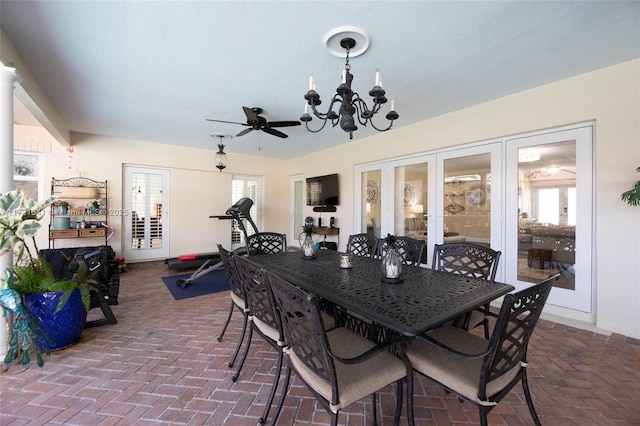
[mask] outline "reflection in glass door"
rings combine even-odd
[[[446,159],[444,163],[444,208],[444,218],[443,243],[471,242],[491,247],[491,196],[492,192],[491,155],[487,153]]]
[[[544,145],[535,145],[518,149],[518,155],[521,160],[518,164],[518,194],[519,214],[518,237],[518,281],[538,282],[555,273],[561,274],[554,286],[575,291],[576,174],[576,144],[573,140]]]
[[[362,172],[361,177],[361,185],[360,226],[360,232],[374,235],[378,238],[381,238],[382,215],[382,173],[381,169],[375,169]]]
[[[438,216],[435,243],[454,243],[465,242],[483,245],[498,251],[503,251],[502,196],[502,143],[494,142],[467,148],[452,150],[438,154]],[[503,278],[502,266],[498,264],[497,280]]]
[[[507,278],[521,288],[540,281],[554,274],[560,274],[546,303],[558,306],[591,312],[591,264],[592,217],[591,126],[579,128],[520,138],[507,142],[507,163],[508,167],[506,224],[507,228]]]

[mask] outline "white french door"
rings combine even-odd
[[[291,189],[292,195],[291,216],[292,218],[288,244],[293,247],[300,247],[299,237],[302,231],[303,223],[304,192],[304,179],[302,175],[298,175],[291,178]]]
[[[355,226],[359,231],[373,234],[379,238],[390,234],[408,236],[425,241],[427,250],[422,262],[430,266],[434,244],[452,241],[470,241],[491,246],[500,251],[502,243],[501,210],[502,203],[501,190],[501,168],[500,143],[495,143],[463,149],[386,161],[356,167],[356,199],[361,201],[356,204]],[[496,193],[491,192],[492,186],[498,187]]]
[[[505,247],[506,281],[521,289],[555,273],[561,274],[559,280],[555,282],[547,303],[584,312],[592,312],[593,207],[592,140],[593,127],[589,125],[506,140],[506,204],[505,214],[506,236]]]
[[[124,223],[124,254],[127,261],[136,261],[167,258],[169,254],[169,207],[170,171],[165,169],[131,166],[124,165],[124,174],[123,203]]]
[[[435,243],[469,242],[486,246],[498,251],[502,251],[502,237],[503,233],[502,218],[502,159],[501,154],[502,144],[497,142],[446,151],[437,154],[437,183]],[[503,276],[499,269],[495,278],[499,280]]]

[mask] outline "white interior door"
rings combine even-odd
[[[125,176],[123,192],[124,210],[130,214],[124,218],[124,253],[127,261],[135,261],[168,258],[170,253],[169,248],[169,225],[170,217],[168,208],[169,204],[170,173],[168,169],[163,169],[129,166],[125,166],[124,171]]]
[[[507,281],[522,289],[555,273],[560,273],[560,278],[554,285],[547,303],[553,305],[585,312],[592,312],[592,238],[593,230],[592,125],[506,140],[506,258]]]

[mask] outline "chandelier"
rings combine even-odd
[[[226,154],[223,150],[225,146],[222,142],[223,139],[231,139],[232,137],[231,135],[219,133],[212,133],[211,137],[219,139],[218,145],[218,151],[215,155],[214,159],[215,167],[219,169],[220,173],[227,165],[227,158]]]
[[[379,69],[376,67],[375,78],[375,83],[369,94],[373,100],[371,109],[358,93],[353,91],[351,86],[353,78],[349,61],[352,50],[356,45],[355,35],[364,37],[364,45],[354,56],[362,54],[369,44],[370,39],[368,33],[361,29],[353,27],[340,27],[329,33],[325,38],[328,51],[337,56],[342,56],[341,52],[333,50],[329,45],[330,41],[345,34],[355,36],[341,38],[339,44],[346,52],[346,61],[342,71],[342,81],[331,100],[327,112],[321,112],[316,108],[323,103],[316,89],[316,83],[312,73],[309,77],[309,90],[304,96],[306,101],[304,114],[300,117],[300,121],[304,122],[308,131],[315,133],[320,132],[330,121],[333,127],[339,124],[341,129],[348,133],[353,140],[353,132],[358,129],[356,121],[364,126],[369,125],[378,131],[387,131],[392,127],[393,123],[399,116],[394,109],[394,102],[392,98],[390,111],[386,115],[386,119],[390,121],[386,128],[379,128],[373,123],[373,118],[380,110],[382,105],[388,102],[381,81]],[[309,105],[314,116],[322,120],[322,126],[315,130],[309,128],[309,122],[313,119],[309,112]]]

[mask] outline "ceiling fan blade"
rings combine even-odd
[[[261,128],[263,131],[272,135],[275,136],[282,138],[286,138],[289,136],[277,130],[273,129],[268,126],[265,126]]]
[[[271,121],[273,122],[268,122],[268,126],[271,127],[286,127],[297,126],[301,125],[301,122],[297,121]]]
[[[248,124],[246,123],[237,122],[220,120],[210,119],[206,119],[206,121],[218,122],[222,123],[235,124],[246,126],[248,126]]]
[[[251,108],[245,107],[244,106],[242,107],[246,116],[247,116],[248,122],[259,122],[259,119],[257,115]]]
[[[236,136],[236,137],[240,137],[243,136],[248,133],[254,130],[252,129],[254,128],[250,127],[248,128],[243,130],[239,132]]]

